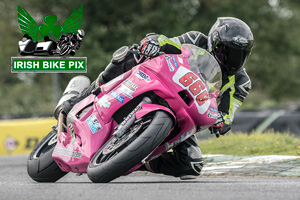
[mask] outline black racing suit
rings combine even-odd
[[[168,152],[146,164],[143,168],[156,173],[161,173],[177,177],[181,177],[187,175],[200,175],[203,164],[202,154],[196,136],[194,135],[173,148],[173,152]],[[217,109],[223,113],[225,122],[223,134],[230,130],[230,126],[233,120],[235,111],[243,102],[248,93],[251,88],[251,84],[250,79],[243,67],[236,74],[227,76],[229,75],[223,73],[222,87],[218,99],[219,104]],[[189,44],[193,44],[207,50],[207,37],[202,33],[194,31],[190,31],[180,36],[168,39],[165,35],[153,34],[147,34],[146,38],[158,41],[160,45],[160,51],[170,54],[181,54],[181,45],[185,43]],[[142,62],[144,59],[135,54],[129,54],[121,61],[112,61],[100,75],[94,84],[104,84],[121,74],[129,70],[133,67]]]

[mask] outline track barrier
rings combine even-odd
[[[42,118],[38,119],[26,119],[10,120],[6,120],[0,121],[0,155],[12,155],[29,154],[39,141],[43,139],[51,130],[51,126],[56,124],[55,118]]]

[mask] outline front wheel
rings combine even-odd
[[[56,131],[51,131],[34,149],[29,156],[27,162],[27,170],[30,177],[34,180],[38,182],[55,182],[68,173],[62,171],[58,166],[52,157],[52,154],[54,150],[55,146],[57,142],[57,135]]]
[[[107,183],[124,174],[138,164],[150,154],[155,148],[159,146],[171,129],[173,125],[173,121],[169,114],[163,111],[155,111],[138,120],[119,138],[112,137],[93,157],[90,162],[87,171],[88,176],[91,181],[98,183]]]

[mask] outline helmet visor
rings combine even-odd
[[[225,57],[225,62],[224,64],[226,65],[230,68],[232,72],[235,72],[241,68],[245,63],[250,52],[251,51],[246,50],[238,49],[227,47],[226,50],[227,51]]]
[[[222,69],[223,70],[230,74],[233,74],[241,68],[245,63],[250,52],[250,50],[245,50],[233,48],[226,46],[222,44],[219,44],[215,49],[213,52],[216,59],[219,63]]]

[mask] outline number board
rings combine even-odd
[[[204,114],[207,110],[210,104],[209,96],[208,93],[207,89],[205,85],[195,73],[190,70],[183,67],[180,67],[176,72],[172,79],[176,83],[184,89],[188,91],[193,98],[194,102],[197,107],[200,114]]]

